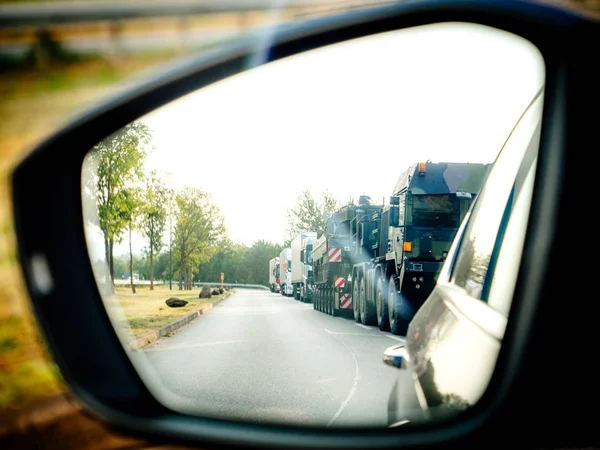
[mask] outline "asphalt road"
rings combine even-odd
[[[174,335],[163,339],[140,353],[138,357],[146,360],[147,377],[153,376],[160,389],[154,392],[173,408],[200,415],[257,422],[280,422],[328,427],[387,426],[387,400],[398,371],[382,363],[382,351],[403,339],[372,327],[366,327],[346,318],[335,318],[314,310],[312,306],[271,292],[238,288],[235,294]]]

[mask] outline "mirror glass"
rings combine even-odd
[[[411,347],[407,347],[399,367],[383,363],[383,353],[389,346],[406,344],[409,322],[429,296],[455,236],[511,131],[545,82],[543,57],[531,43],[512,34],[475,24],[442,23],[385,33],[345,42],[254,67],[176,100],[128,125],[91,148],[81,172],[85,228],[90,257],[108,313],[144,382],[160,402],[175,410],[201,416],[252,422],[325,427],[388,427],[403,421],[389,415],[390,399],[423,408],[413,394],[398,392],[398,377],[410,377]],[[454,381],[486,386],[491,372],[483,372],[475,382],[459,375],[468,365],[463,356]],[[412,309],[393,307],[390,298],[410,298]],[[495,364],[495,349],[487,355],[471,355]],[[421,333],[437,333],[438,327],[425,327]]]

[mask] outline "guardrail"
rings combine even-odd
[[[41,2],[0,4],[0,56],[19,59],[32,56],[38,68],[45,68],[54,58],[64,58],[71,54],[82,54],[105,55],[111,60],[117,60],[143,50],[185,51],[219,42],[247,29],[280,21],[294,20],[380,4],[382,0],[175,0],[149,0],[145,1],[101,2]],[[211,26],[198,28],[197,20],[220,15],[229,15],[229,26]],[[140,33],[141,23],[152,21],[144,32]]]
[[[109,3],[95,2],[38,2],[0,5],[0,27],[29,26],[39,26],[60,23],[133,19],[156,17],[172,17],[192,15],[200,15],[220,13],[240,13],[256,11],[271,11],[296,9],[303,10],[319,10],[368,4],[373,2],[350,0],[288,0],[284,2],[271,0],[229,0],[207,1],[177,0],[173,1],[158,1]]]
[[[230,283],[223,283],[224,287],[235,287],[257,289],[270,290],[267,286],[256,284]],[[221,283],[219,282],[192,282],[193,287],[209,286],[220,287]],[[116,287],[117,286],[130,286],[131,283],[129,279],[115,279],[114,283]],[[134,280],[134,286],[143,286],[150,285],[150,280]],[[155,280],[154,283],[155,286],[161,286],[168,285],[168,281],[159,280]],[[173,280],[172,285],[175,290],[179,286],[177,281]]]

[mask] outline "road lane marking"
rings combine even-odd
[[[369,330],[373,329],[372,328],[368,326],[361,324],[356,323],[355,325],[362,328]]]
[[[389,338],[403,343],[406,343],[406,338],[404,338],[396,336],[390,335],[385,335]]]
[[[351,348],[340,339],[338,339],[334,334],[334,338],[337,340],[348,349],[353,359],[355,367],[355,374],[352,386],[347,396],[340,406],[340,407],[333,417],[331,418],[326,427],[330,427],[335,421],[342,413],[354,395],[357,389],[360,378],[359,366],[358,361],[354,352]]]

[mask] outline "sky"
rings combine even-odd
[[[172,174],[168,179],[174,188],[192,186],[208,191],[224,216],[231,240],[250,245],[260,239],[282,244],[285,236],[287,210],[295,206],[298,194],[309,188],[317,198],[325,188],[343,201],[366,193],[378,201],[389,198],[399,175],[409,165],[419,161],[492,162],[519,117],[544,82],[544,64],[540,53],[533,45],[519,37],[481,25],[449,23],[424,26],[367,37],[319,49],[253,68],[204,88],[155,111],[141,119],[152,130],[154,150],[147,159],[146,168]],[[89,233],[90,245],[101,251],[101,235],[98,231]],[[140,235],[133,239],[134,252],[138,253],[146,243]],[[115,255],[128,253],[127,242],[115,248]]]

